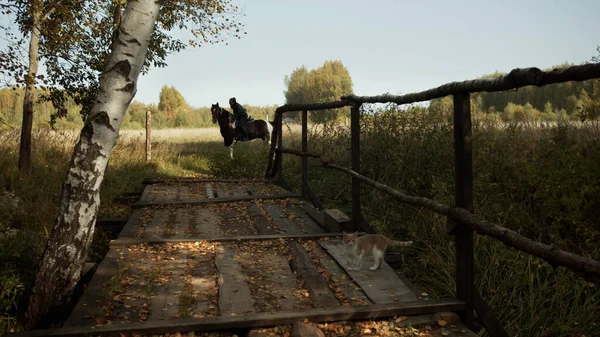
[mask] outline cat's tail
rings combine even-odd
[[[391,246],[411,246],[413,243],[413,241],[400,241],[392,240],[388,239],[388,244]]]

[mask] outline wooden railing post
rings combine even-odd
[[[472,213],[473,207],[473,185],[472,162],[472,141],[470,93],[453,95],[454,111],[454,143],[455,165],[455,206],[467,209]],[[460,316],[466,327],[473,330],[474,306],[474,254],[473,247],[474,233],[472,229],[465,225],[449,222],[449,232],[455,235],[456,265],[456,297],[466,303],[466,311]]]
[[[302,192],[303,198],[307,199],[309,198],[308,193],[308,157],[304,156],[302,158]],[[308,111],[305,108],[302,112],[302,145],[301,143],[302,148],[302,152],[305,153],[308,151],[307,144],[308,139],[307,138]]]
[[[351,108],[351,169],[360,175],[360,104],[353,104]],[[354,231],[358,231],[361,227],[362,214],[361,214],[360,191],[360,180],[354,177],[352,179],[352,186],[351,190],[352,194],[352,216],[354,228]]]
[[[278,134],[277,143],[277,148],[282,150],[283,146],[282,140],[283,136],[282,124],[283,114],[279,114],[278,118],[276,118],[276,126]],[[279,152],[276,155],[276,162],[277,176],[277,180],[281,182],[283,175],[283,163],[282,156],[283,158],[283,153]]]
[[[147,109],[146,114],[146,161],[149,162],[151,161],[151,111]]]

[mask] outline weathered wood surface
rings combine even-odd
[[[275,226],[286,234],[290,234],[297,235],[302,234],[302,230],[294,223],[294,221],[287,216],[280,207],[270,204],[265,204],[264,206],[267,213],[272,219],[275,224]]]
[[[125,257],[128,250],[121,248],[110,249],[98,267],[92,279],[81,297],[77,302],[71,314],[65,322],[63,326],[77,326],[94,324],[93,317],[96,312],[95,306],[98,301],[101,301],[104,295],[103,288],[103,284],[109,280],[118,273],[121,262]]]
[[[133,204],[132,207],[135,208],[145,207],[159,205],[166,205],[170,204],[177,205],[185,205],[187,204],[194,205],[216,203],[222,203],[240,201],[262,200],[275,199],[300,198],[302,194],[288,192],[274,195],[251,195],[235,197],[219,197],[202,199],[192,200],[182,200],[162,199],[158,199],[150,201],[139,201]]]
[[[230,236],[208,236],[204,237],[200,236],[195,238],[186,238],[182,239],[170,238],[142,239],[120,239],[111,241],[110,246],[116,246],[131,245],[145,243],[151,244],[172,243],[184,243],[204,241],[211,242],[224,242],[247,241],[257,241],[283,239],[319,239],[329,237],[340,237],[342,233],[316,233],[314,234],[294,234],[290,235],[284,234],[254,235]]]
[[[259,207],[256,203],[252,203],[248,208],[250,215],[259,234],[264,235],[272,235],[279,234],[277,230],[271,223],[267,218],[265,214]]]
[[[187,263],[187,252],[181,251],[173,257],[173,260],[169,260],[161,266],[161,278],[170,277],[170,282],[163,282],[157,286],[157,294],[152,298],[150,316],[147,320],[162,320],[177,317],[179,312],[179,296],[183,289],[184,285],[182,281],[185,274]]]
[[[219,274],[219,306],[221,315],[244,314],[249,313],[254,311],[254,303],[244,274],[239,264],[234,250],[227,247],[218,247],[215,261]]]
[[[303,283],[307,287],[314,306],[318,308],[329,307],[335,306],[340,304],[331,290],[326,279],[318,270],[307,251],[299,242],[296,241],[289,244],[292,251],[291,255],[291,266],[296,272]]]
[[[385,261],[379,270],[372,271],[368,268],[373,265],[373,259],[365,255],[363,259],[361,270],[357,271],[348,269],[347,258],[341,241],[318,241],[328,252],[344,269],[361,288],[374,303],[408,302],[417,300],[416,296],[398,277],[394,271]]]
[[[352,307],[338,306],[340,307],[287,311],[281,311],[275,314],[271,313],[262,313],[242,315],[209,317],[204,319],[190,318],[165,321],[152,321],[141,323],[137,323],[105,325],[98,327],[74,327],[59,329],[36,330],[13,335],[16,337],[39,336],[65,337],[79,336],[93,333],[96,336],[112,336],[121,334],[143,333],[149,335],[157,335],[161,334],[193,331],[200,332],[262,327],[291,324],[306,319],[312,322],[328,322],[348,320],[357,320],[429,314],[444,311],[455,311],[464,310],[464,303],[454,299],[436,300],[380,304]]]
[[[144,213],[144,209],[136,209],[130,214],[129,218],[121,231],[118,236],[118,239],[131,239],[136,237],[137,232],[140,227],[140,222],[141,218]]]
[[[304,210],[302,206],[289,206],[283,211],[293,216],[293,222],[300,228],[303,233],[325,233],[325,230],[310,217]]]
[[[344,305],[348,304],[353,305],[365,305],[374,303],[366,296],[364,291],[359,287],[333,257],[326,252],[318,243],[313,241],[305,244],[305,246],[310,252],[313,258],[317,260],[320,265],[325,269],[326,274],[324,274],[328,279],[329,282],[334,284],[335,288],[339,293],[337,296],[339,300],[340,294],[347,303],[343,303]]]
[[[139,329],[145,333],[153,333],[162,329],[170,333],[182,331],[192,317],[200,331],[240,327],[249,328],[291,323],[304,319],[296,314],[302,312],[318,321],[342,319],[351,313],[360,312],[357,318],[394,312],[421,313],[432,309],[416,302],[415,309],[400,305],[395,300],[389,307],[371,307],[373,303],[384,303],[382,292],[389,296],[388,289],[382,289],[381,284],[362,280],[355,281],[356,275],[348,274],[339,261],[316,241],[304,241],[339,237],[341,233],[328,233],[314,220],[320,218],[321,212],[296,199],[271,201],[240,200],[241,194],[264,195],[266,184],[251,184],[242,186],[212,181],[211,188],[223,187],[232,196],[226,204],[203,203],[194,205],[179,204],[136,208],[117,239],[111,242],[109,253],[96,272],[66,326],[87,325],[80,330],[56,329],[57,334],[75,334],[96,325],[92,330],[107,334],[128,333],[129,329]],[[171,200],[193,198],[198,194],[206,200],[206,185],[199,184],[182,187],[180,183],[147,185],[159,195],[170,194]],[[353,306],[351,311],[328,311],[341,306]],[[464,308],[455,302],[437,309]],[[308,308],[323,308],[324,311],[304,311]],[[375,285],[375,290],[363,288]],[[369,307],[372,311],[363,311],[363,307]],[[259,321],[252,321],[257,317],[264,317]],[[267,316],[254,316],[261,312]],[[236,317],[245,317],[238,322]]]

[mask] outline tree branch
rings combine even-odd
[[[376,96],[358,96],[354,95],[342,96],[341,99],[351,101],[357,103],[388,103],[405,104],[430,100],[460,93],[488,92],[503,91],[514,89],[531,85],[542,86],[550,84],[574,81],[583,81],[591,79],[600,78],[600,63],[595,63],[558,69],[548,72],[544,72],[537,68],[514,69],[507,75],[494,79],[482,79],[470,80],[459,82],[451,82],[435,88],[420,92],[397,96],[388,94]]]

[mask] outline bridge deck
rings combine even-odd
[[[462,310],[463,304],[456,300],[420,300],[388,264],[374,272],[367,269],[373,261],[364,261],[360,271],[348,271],[339,234],[324,232],[321,214],[296,195],[276,185],[262,181],[211,181],[173,180],[148,182],[129,219],[95,273],[90,283],[62,328],[47,330],[42,335],[75,335],[90,332],[96,335],[139,331],[150,334],[266,327],[292,323],[306,319],[316,322],[327,322],[351,319],[432,314],[437,312]],[[468,330],[461,328],[447,332],[451,335],[470,335]]]

